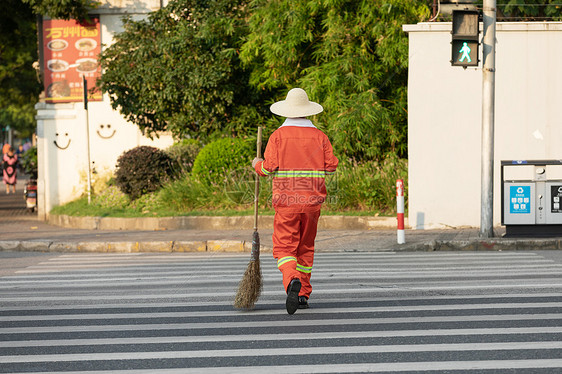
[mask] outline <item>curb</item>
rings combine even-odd
[[[94,230],[176,230],[183,229],[206,230],[225,230],[248,229],[253,228],[253,216],[237,216],[233,217],[213,216],[153,217],[124,218],[106,217],[79,217],[64,215],[48,215],[47,223],[61,227]],[[321,216],[318,223],[318,230],[342,229],[355,230],[392,229],[397,227],[396,217],[350,216]],[[273,229],[273,216],[260,216],[258,220],[259,227],[263,229]]]
[[[400,251],[518,251],[525,250],[529,251],[542,250],[558,250],[562,249],[562,239],[556,238],[534,239],[509,239],[497,238],[484,240],[480,239],[470,240],[458,240],[444,241],[436,240],[420,243],[407,243],[403,245],[397,245],[392,249]]]
[[[199,252],[251,252],[252,241],[222,240],[196,241],[151,241],[129,242],[81,242],[59,241],[31,241],[0,241],[0,251],[62,252],[89,253],[135,253],[146,252],[155,253],[159,252],[164,253]],[[264,246],[260,246],[260,252],[272,252],[271,248]]]
[[[28,241],[0,241],[0,251],[26,251],[49,252],[100,253],[173,253],[192,252],[207,253],[211,252],[218,253],[236,253],[251,252],[252,241],[228,240],[184,241],[148,241],[126,242],[98,242],[92,241],[84,242],[28,240]],[[383,252],[394,251],[398,252],[435,251],[505,251],[562,250],[562,239],[558,238],[546,239],[498,239],[454,240],[448,241],[436,240],[424,241],[402,244],[391,244],[383,248],[374,247],[367,250],[361,249],[352,252]],[[272,247],[260,245],[260,253],[272,253]],[[336,250],[321,250],[318,252],[339,252]]]

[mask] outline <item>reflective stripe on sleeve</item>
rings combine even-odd
[[[266,170],[263,165],[263,163],[262,161],[261,168],[262,173],[266,174],[264,175],[269,175],[273,174],[273,173]]]

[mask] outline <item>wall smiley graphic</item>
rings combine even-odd
[[[58,139],[53,141],[53,142],[58,149],[64,150],[68,148],[71,142],[71,140],[68,135],[68,133],[61,134],[57,133],[56,132],[56,138]],[[67,140],[60,139],[61,138],[65,138]],[[65,144],[67,145],[62,145],[60,144]]]
[[[115,129],[111,129],[111,124],[100,124],[98,130],[96,131],[98,135],[99,136],[103,139],[108,139],[114,136],[116,132],[116,130]]]

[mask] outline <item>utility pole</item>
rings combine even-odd
[[[87,81],[85,75],[82,75],[83,83],[83,89],[84,99],[83,97],[84,104],[86,123],[86,130],[87,152],[87,161],[88,165],[87,176],[87,194],[88,204],[91,204],[91,195],[92,185],[91,170],[90,149],[89,126],[88,103],[88,92]]]
[[[483,238],[489,238],[493,237],[493,199],[494,143],[494,123],[495,101],[495,52],[496,30],[496,0],[483,0],[483,43],[482,94],[482,135],[481,176],[481,217],[480,236]]]

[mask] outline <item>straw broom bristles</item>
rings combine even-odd
[[[253,234],[252,247],[252,254],[251,259],[239,284],[238,292],[235,297],[234,306],[235,308],[249,309],[253,308],[261,293],[263,285],[260,263],[259,256],[259,250],[260,244],[259,235],[256,229]]]

